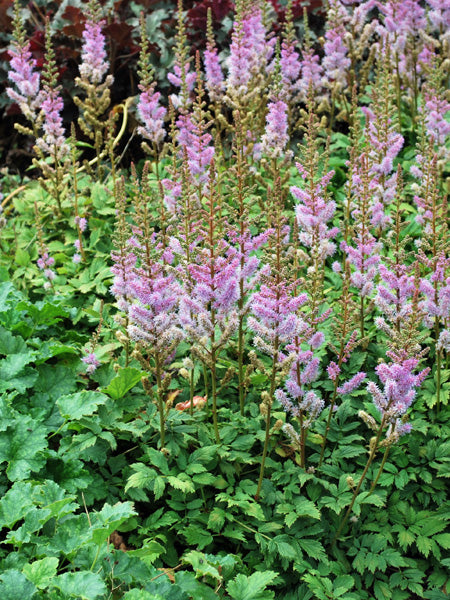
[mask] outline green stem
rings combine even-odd
[[[218,425],[217,406],[217,391],[216,362],[216,354],[214,346],[212,346],[211,355],[211,377],[212,399],[213,423],[216,442],[218,444],[220,444],[220,437]]]
[[[239,400],[240,412],[241,416],[244,416],[244,374],[243,359],[244,341],[243,320],[241,317],[239,321],[238,340],[238,365],[239,387]]]
[[[329,431],[330,430],[331,420],[333,414],[336,398],[338,378],[336,378],[334,385],[334,389],[327,420],[324,436],[322,443],[321,452],[319,460],[318,467],[320,467],[323,461],[326,444]]]
[[[157,388],[157,392],[158,408],[160,420],[160,435],[161,449],[163,449],[165,445],[165,427],[164,410],[164,406],[161,389],[161,369],[159,361],[159,357],[156,357],[156,370]]]
[[[383,458],[377,474],[373,482],[372,482],[369,494],[372,494],[375,488],[382,473],[388,457],[389,455],[390,450],[390,446],[386,446]]]
[[[351,513],[353,506],[358,495],[361,487],[364,481],[371,464],[373,460],[378,447],[378,444],[384,428],[385,417],[383,417],[381,424],[371,450],[365,467],[357,486],[354,491],[350,504],[331,543],[331,547],[333,547],[337,541],[344,528]]]
[[[270,390],[269,398],[270,398],[267,408],[265,436],[264,444],[257,490],[255,496],[255,500],[258,501],[260,494],[264,475],[265,463],[268,451],[268,447],[270,436],[271,412],[273,397],[275,391],[278,356],[278,336],[275,341],[275,349],[273,361]]]

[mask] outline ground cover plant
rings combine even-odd
[[[141,14],[139,31],[138,94],[113,107],[105,6],[92,0],[82,7],[85,20],[74,97],[78,113],[68,129],[63,126],[64,95],[49,21],[45,31],[45,60],[39,68],[31,52],[20,2],[14,4],[7,98],[23,116],[16,128],[33,144],[33,178],[4,173],[2,184],[0,279],[0,529],[0,598],[7,600],[144,600],[445,599],[448,595],[449,504],[450,246],[448,234],[449,126],[448,68],[450,9],[442,0],[329,1],[322,32],[309,27],[307,11],[298,19],[298,3],[277,6],[285,18],[273,29],[274,3],[240,0],[235,3],[229,40],[216,43],[215,32],[226,27],[207,5],[206,50],[193,48],[181,1],[171,16],[177,23],[167,97],[158,91],[152,56],[152,7]],[[126,169],[122,160],[131,136],[140,139],[143,158]]]

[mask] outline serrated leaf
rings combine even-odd
[[[302,550],[309,556],[317,560],[324,561],[326,560],[326,555],[323,547],[321,543],[316,540],[308,538],[298,538],[297,542]]]
[[[405,549],[415,541],[415,535],[408,530],[406,529],[400,532],[398,536],[398,540],[403,549]]]
[[[225,520],[225,511],[218,507],[214,507],[210,513],[207,526],[213,531],[218,532],[223,527]]]
[[[303,497],[298,498],[294,503],[295,511],[299,517],[310,517],[316,519],[320,519],[320,512],[314,502],[310,501]]]
[[[92,513],[91,518],[91,540],[97,545],[99,545],[105,541],[114,530],[119,529],[121,524],[129,518],[138,514],[136,513],[133,503],[128,501],[126,502],[119,502],[112,506],[108,504],[104,505],[101,511]]]
[[[36,471],[41,468],[45,460],[40,453],[47,447],[46,434],[46,429],[41,425],[36,427],[32,419],[24,417],[17,421],[5,431],[0,432],[0,463],[4,462],[8,462],[7,472],[8,478],[12,481],[16,481],[26,479],[29,475],[31,471]]]
[[[20,572],[14,569],[11,569],[4,572],[0,575],[0,598],[3,600],[31,600],[37,590],[34,584],[30,581]]]
[[[432,548],[432,540],[423,536],[418,536],[416,539],[416,545],[419,551],[427,558]]]
[[[42,589],[46,587],[52,578],[56,576],[59,560],[55,557],[47,557],[40,560],[38,560],[24,566],[22,571],[29,581],[35,584],[38,588]]]
[[[210,576],[219,581],[221,581],[222,578],[217,568],[207,559],[205,554],[196,550],[192,550],[186,554],[182,558],[182,562],[186,564],[190,564],[193,568],[197,577]]]
[[[31,495],[32,495],[33,487],[29,482],[24,482],[20,481],[15,483],[0,500],[0,528],[5,527],[12,529],[16,522],[23,518],[26,514],[34,505]]]
[[[166,486],[165,479],[159,476],[154,479],[154,483],[153,490],[155,496],[155,500],[157,500],[161,498],[164,492]]]
[[[103,405],[108,401],[108,396],[100,392],[90,391],[84,391],[60,397],[56,402],[63,418],[71,420],[77,420],[85,416],[91,415],[96,412],[98,406]]]
[[[100,596],[107,594],[107,589],[106,585],[98,574],[87,571],[80,571],[73,573],[65,573],[54,578],[52,582],[52,586],[60,590],[62,594],[70,598],[75,598],[78,600],[95,600]]]
[[[122,596],[122,600],[160,600],[155,595],[147,591],[143,590],[134,589],[127,592]]]
[[[107,387],[101,390],[113,399],[118,400],[123,398],[127,392],[140,382],[144,373],[138,369],[130,367],[125,367],[120,369],[116,376],[112,380]]]
[[[153,448],[150,447],[146,449],[145,453],[148,458],[150,463],[164,474],[168,474],[169,471],[167,459],[163,453]]]
[[[151,489],[153,483],[157,476],[158,476],[155,470],[148,467],[142,463],[136,463],[130,466],[135,472],[128,479],[127,483],[125,487],[125,493],[131,488],[144,489]]]
[[[174,488],[186,493],[194,492],[195,488],[190,480],[183,480],[177,477],[173,476],[168,476],[167,479],[168,483]]]
[[[242,574],[237,575],[228,585],[226,588],[232,599],[233,600],[273,600],[275,592],[264,589],[276,578],[278,574],[272,571],[261,571],[255,573],[248,577]]]
[[[200,550],[204,549],[207,546],[213,542],[213,538],[211,534],[199,526],[197,525],[190,525],[185,529],[183,530],[183,534],[185,537],[188,544],[192,546],[196,546]]]
[[[450,533],[443,533],[435,535],[433,539],[441,546],[445,549],[450,549]]]

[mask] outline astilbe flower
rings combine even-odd
[[[335,227],[329,227],[328,223],[333,217],[336,207],[336,202],[326,199],[326,190],[335,172],[331,170],[315,182],[311,182],[305,190],[297,186],[292,186],[290,190],[295,199],[300,202],[295,207],[295,212],[298,225],[299,239],[306,248],[314,248],[317,259],[323,261],[334,254],[336,247],[332,240],[337,234],[339,230]],[[304,166],[297,162],[296,166],[303,179],[307,180],[308,174]]]
[[[86,364],[87,365],[86,370],[86,374],[90,375],[95,372],[95,370],[99,367],[101,363],[93,352],[89,352],[82,358],[82,362]]]
[[[450,39],[450,5],[448,0],[426,0],[431,10],[428,10],[427,15],[429,21],[433,26],[435,31],[441,34],[441,43],[448,42]]]
[[[379,25],[377,30],[383,41],[383,46],[390,48],[392,60],[395,69],[402,77],[409,91],[414,89],[415,79],[420,69],[419,62],[416,58],[423,45],[420,34],[426,31],[427,23],[425,10],[418,0],[389,0],[385,2],[377,2],[377,7],[384,16],[384,23]]]
[[[167,274],[164,265],[152,260],[151,263],[135,268],[135,277],[128,283],[135,301],[128,310],[129,320],[128,332],[132,340],[140,342],[154,355],[162,362],[170,353],[169,349],[173,349],[184,336],[178,320],[178,308],[180,293],[179,287],[173,275]]]
[[[51,282],[55,279],[56,275],[55,271],[51,268],[55,264],[55,260],[51,255],[50,257],[47,250],[43,250],[41,254],[37,261],[38,267],[42,270],[44,275],[47,280],[43,288],[48,289],[52,286]]]
[[[266,124],[265,131],[262,137],[261,144],[261,152],[271,159],[276,159],[282,157],[289,140],[288,129],[288,105],[281,99],[275,97],[268,105],[268,112],[266,116]]]
[[[347,84],[347,75],[351,64],[351,60],[348,56],[348,48],[345,42],[346,34],[345,23],[348,17],[344,7],[341,4],[339,0],[332,0],[329,5],[327,17],[327,30],[325,34],[324,53],[324,57],[322,63],[328,87],[335,93],[345,88]]]
[[[207,41],[206,48],[203,55],[203,59],[205,71],[205,75],[206,87],[209,93],[210,99],[214,102],[220,101],[223,95],[225,86],[224,80],[224,76],[220,62],[217,48],[215,43],[212,25],[212,14],[210,9],[208,9],[207,24]]]
[[[104,20],[95,21],[88,17],[85,24],[82,35],[83,39],[83,43],[81,55],[81,63],[79,67],[80,76],[94,84],[100,84],[109,68],[109,63],[106,59],[105,38],[102,32],[102,28],[105,24]]]
[[[43,119],[43,135],[36,140],[36,144],[40,150],[59,161],[69,154],[70,148],[66,141],[61,112],[64,106],[63,101],[57,89],[52,89],[49,85],[45,84],[40,96]]]
[[[207,132],[201,116],[196,110],[193,114],[180,115],[177,121],[179,131],[177,140],[181,151],[181,157],[186,156],[191,178],[194,185],[203,184],[209,179],[209,168],[213,159],[215,151],[214,146],[210,145],[212,140],[211,134]]]
[[[325,99],[326,95],[322,91],[324,87],[325,78],[323,68],[320,62],[319,56],[315,53],[312,48],[305,48],[302,53],[301,66],[301,76],[298,82],[298,91],[299,97],[302,102],[306,102],[311,89],[316,102],[319,102]]]
[[[15,40],[13,48],[7,51],[11,58],[10,64],[11,70],[7,72],[9,79],[16,84],[18,91],[10,87],[5,88],[8,96],[19,105],[21,111],[28,119],[32,120],[36,119],[41,100],[40,95],[40,74],[35,69],[37,62],[32,56],[30,49],[30,42],[22,42]]]
[[[359,291],[361,300],[371,295],[374,288],[374,282],[376,278],[382,244],[372,234],[370,230],[370,205],[371,193],[369,187],[370,176],[367,157],[364,152],[355,166],[356,171],[353,175],[352,179],[354,199],[354,207],[351,214],[354,220],[352,245],[343,241],[340,247],[345,251],[350,263],[354,268],[351,278],[351,282]]]
[[[210,252],[207,248],[197,253],[196,262],[188,265],[189,273],[195,283],[191,292],[182,296],[180,304],[180,320],[189,335],[194,336],[194,340],[208,339],[214,336],[215,328],[219,327],[220,332],[226,332],[227,340],[237,328],[238,322],[237,302],[239,294],[238,278],[239,261],[237,255],[230,258],[227,254],[227,244],[223,241],[216,249],[217,254],[212,264],[209,257]]]
[[[387,54],[380,58],[380,65],[378,71],[376,85],[374,85],[371,94],[371,105],[361,109],[365,117],[364,133],[368,147],[367,154],[369,168],[368,175],[370,179],[369,187],[372,193],[371,208],[371,222],[373,227],[384,228],[391,222],[385,209],[394,199],[397,183],[397,173],[394,167],[394,162],[404,144],[404,138],[397,130],[398,126],[394,117],[396,111],[392,81]]]
[[[266,33],[262,18],[262,13],[258,3],[248,3],[247,7],[239,3],[230,46],[230,54],[227,60],[228,72],[226,82],[227,92],[231,97],[244,95],[249,91],[248,87],[252,78],[264,69],[273,52],[273,43],[266,43]]]
[[[445,119],[450,110],[450,104],[443,94],[439,94],[436,90],[426,88],[424,92],[424,98],[425,102],[422,110],[427,134],[439,147],[445,148],[447,138],[450,136],[450,123]]]
[[[425,368],[417,374],[413,374],[419,364],[420,360],[416,358],[411,358],[401,352],[387,352],[387,356],[392,360],[388,363],[379,364],[376,368],[377,374],[383,386],[381,390],[374,381],[369,382],[367,388],[377,409],[381,416],[384,425],[390,425],[387,435],[400,434],[407,432],[409,428],[401,429],[402,419],[415,399],[417,389],[422,383],[431,369]]]
[[[301,67],[300,56],[296,49],[295,41],[283,40],[281,47],[280,58],[280,66],[282,78],[282,83],[283,87],[286,91],[288,98],[298,86]]]
[[[185,108],[191,104],[191,93],[194,89],[197,77],[197,73],[195,71],[191,71],[189,63],[185,63],[183,68],[177,61],[173,67],[173,72],[169,72],[167,75],[168,80],[176,87],[180,88],[181,92],[180,94],[171,94],[170,98],[174,107],[177,108],[183,107]]]
[[[277,283],[264,276],[261,289],[254,294],[251,303],[251,315],[248,319],[248,327],[255,333],[254,342],[255,347],[273,357],[279,348],[289,343],[299,332],[301,325],[297,312],[298,308],[308,299],[305,294],[296,297],[291,294],[290,286],[283,282]]]
[[[137,107],[138,114],[144,125],[138,127],[138,133],[151,142],[159,145],[163,140],[166,134],[164,127],[164,118],[166,114],[166,108],[159,104],[161,94],[155,91],[155,84],[151,84],[148,88],[140,83],[137,87],[141,90]]]

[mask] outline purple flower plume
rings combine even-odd
[[[44,117],[43,126],[44,134],[36,140],[36,145],[44,152],[52,156],[56,156],[57,160],[60,160],[69,153],[70,150],[65,138],[62,117],[60,113],[63,108],[63,101],[57,90],[49,88],[47,84],[41,94],[41,107]]]
[[[104,76],[109,68],[109,64],[106,59],[105,38],[101,30],[106,21],[102,20],[97,22],[87,19],[83,33],[83,44],[81,56],[81,63],[79,69],[81,77],[89,81],[94,84],[98,84],[102,82]]]
[[[216,101],[220,100],[223,94],[224,86],[224,77],[220,63],[217,48],[208,41],[206,50],[204,52],[204,61],[206,84],[207,90],[212,101]]]
[[[383,386],[382,390],[373,382],[368,383],[367,388],[372,397],[374,403],[381,415],[385,419],[385,423],[396,424],[397,420],[403,416],[411,405],[415,398],[416,394],[416,390],[422,383],[429,372],[429,367],[423,370],[417,374],[413,374],[419,363],[419,359],[413,358],[408,358],[399,354],[388,352],[388,356],[392,359],[390,363],[382,363],[376,367],[376,372]]]
[[[6,91],[9,97],[18,104],[22,112],[28,119],[36,119],[36,112],[40,105],[40,97],[39,93],[40,87],[40,74],[34,70],[36,66],[36,60],[32,58],[29,41],[21,47],[16,41],[15,47],[7,51],[11,58],[10,63],[11,69],[8,73],[9,79],[15,83],[18,91],[8,87]]]
[[[309,187],[305,189],[295,186],[291,187],[290,190],[295,199],[299,201],[295,208],[296,216],[299,229],[299,238],[302,244],[308,248],[314,248],[315,254],[319,260],[324,260],[329,256],[333,255],[336,247],[332,240],[337,234],[339,230],[335,227],[329,227],[328,223],[333,217],[336,207],[335,201],[326,201],[326,189],[330,181],[334,174],[334,171],[330,171],[321,177],[314,185],[312,192]],[[304,167],[300,163],[295,163],[304,180],[308,175]]]
[[[155,91],[155,85],[151,84],[149,88],[141,84],[138,86],[141,91],[137,107],[139,117],[144,124],[138,127],[138,133],[150,141],[158,145],[162,142],[166,134],[164,127],[164,118],[167,111],[164,107],[160,106],[159,101],[161,94]]]
[[[288,105],[282,100],[278,99],[270,102],[268,106],[268,113],[266,117],[266,127],[262,139],[261,151],[271,158],[278,158],[282,156],[285,151],[286,146],[289,140],[288,131]]]

